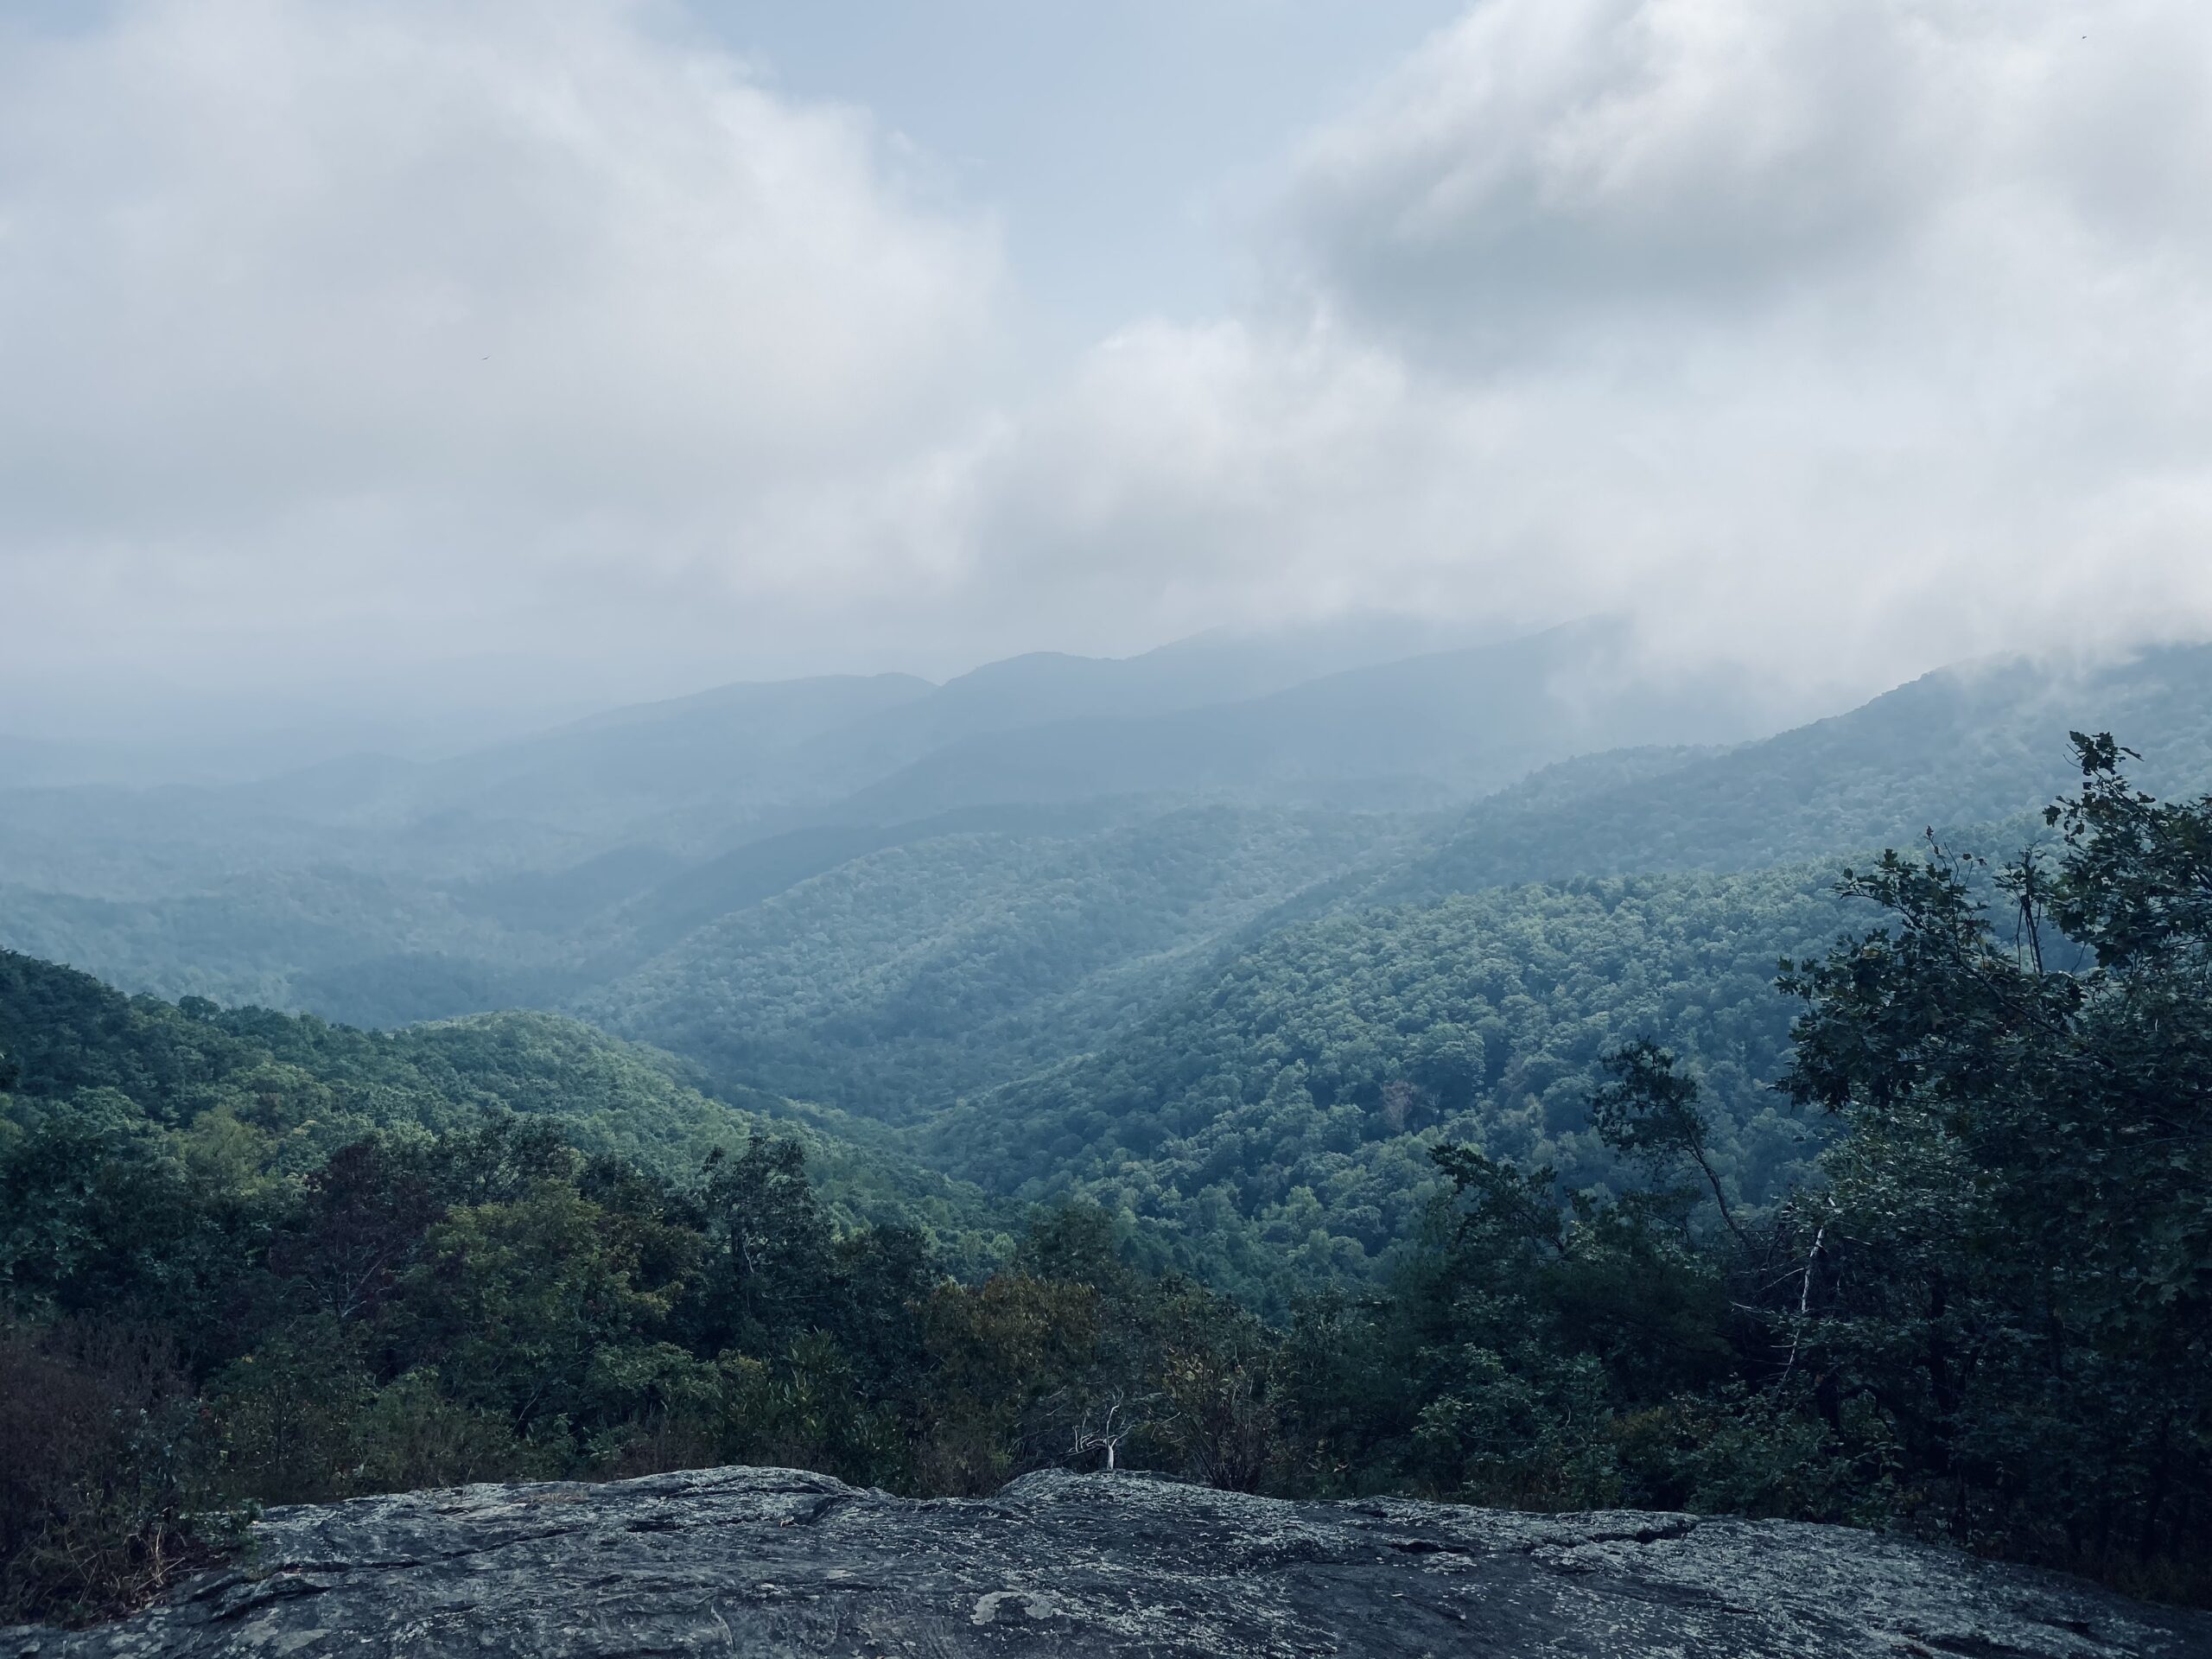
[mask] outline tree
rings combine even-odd
[[[683,1285],[680,1275],[649,1279],[641,1268],[648,1255],[683,1257],[645,1225],[590,1202],[569,1184],[545,1179],[515,1201],[460,1207],[428,1232],[420,1258],[401,1280],[402,1304],[392,1321],[402,1351],[419,1363],[435,1366],[445,1389],[465,1404],[505,1413],[519,1433],[551,1420],[620,1421],[640,1403],[608,1385],[611,1357],[654,1344]]]
[[[383,1137],[368,1137],[341,1148],[307,1178],[300,1223],[277,1238],[270,1252],[272,1268],[296,1284],[309,1304],[341,1322],[373,1317],[386,1301],[398,1274],[410,1263],[429,1227],[445,1214],[426,1147],[407,1148]]]
[[[1142,1402],[1131,1399],[1122,1389],[1109,1389],[1102,1398],[1084,1404],[1072,1434],[1070,1456],[1079,1459],[1093,1452],[1102,1453],[1104,1468],[1110,1472],[1117,1467],[1117,1453],[1131,1435],[1148,1424],[1138,1408]]]
[[[805,1173],[804,1150],[796,1141],[754,1136],[735,1158],[718,1148],[709,1154],[693,1199],[705,1241],[696,1290],[689,1300],[685,1316],[693,1344],[707,1353],[730,1347],[758,1357],[781,1352],[800,1336],[823,1325],[837,1276],[833,1236]]]
[[[1709,1127],[1700,1106],[1700,1089],[1694,1078],[1677,1070],[1677,1058],[1647,1038],[1638,1038],[1606,1056],[1605,1068],[1613,1079],[1592,1098],[1592,1122],[1607,1145],[1662,1172],[1671,1163],[1686,1159],[1696,1166],[1711,1192],[1721,1220],[1739,1244],[1748,1249],[1751,1242],[1732,1210],[1725,1187],[1708,1155]]]
[[[1786,1086],[1799,1101],[1837,1113],[1850,1131],[1826,1157],[1829,1186],[1801,1202],[1799,1228],[1822,1239],[1820,1275],[1808,1266],[1800,1334],[1810,1360],[1849,1398],[1871,1401],[1893,1426],[1919,1491],[1918,1519],[1970,1543],[2097,1569],[2212,1557],[2212,799],[2162,804],[2127,785],[2113,739],[2075,734],[2082,787],[2047,815],[2063,838],[2055,873],[2028,855],[1996,872],[1934,843],[1918,861],[1891,854],[1843,886],[1886,911],[1887,922],[1784,976],[1802,1006]],[[2005,894],[2014,922],[2007,938],[1989,912],[1988,894]]]

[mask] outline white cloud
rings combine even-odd
[[[1017,480],[1008,563],[1088,588],[1117,568],[1158,575],[1165,608],[1270,610],[1360,601],[1548,617],[1617,606],[1642,614],[1663,650],[1737,656],[1783,677],[1866,683],[1981,651],[2212,632],[2212,10],[2181,4],[1986,7],[1937,0],[1491,0],[1426,46],[1363,105],[1315,134],[1290,179],[1276,250],[1286,279],[1273,308],[1241,323],[1136,328],[1107,346],[1000,461]]]
[[[0,590],[53,625],[17,650],[95,658],[181,629],[201,649],[294,631],[315,651],[349,628],[398,652],[585,643],[607,594],[679,638],[691,589],[731,596],[851,580],[833,549],[791,548],[773,533],[794,499],[868,479],[988,393],[1001,277],[992,225],[928,200],[861,111],[792,103],[642,6],[552,0],[451,7],[425,0],[156,0],[123,7],[110,28],[0,42]]]
[[[2083,9],[2034,0],[1995,8],[1966,0],[1815,0],[1780,6],[1739,0],[1492,0],[1424,47],[1363,109],[1317,133],[1302,156],[1294,208],[1300,245],[1330,295],[1384,327],[1423,326],[1438,335],[1493,337],[1503,347],[1570,316],[1580,327],[1615,306],[1646,319],[1672,305],[1680,321],[1740,320],[1745,307],[1803,302],[1808,284],[1827,292],[1915,284],[1917,261],[1955,259],[1959,231],[2016,218],[2050,219],[2108,243],[2202,243],[2212,217],[2206,193],[2206,26],[2192,8],[2172,3]]]
[[[1728,654],[1793,678],[1866,683],[1987,649],[2212,632],[2212,10],[2183,0],[1486,0],[1289,157],[1263,257],[1272,284],[1242,315],[1134,321],[1071,365],[1025,360],[988,216],[932,198],[864,114],[785,98],[658,13],[607,0],[447,8],[423,0],[139,0],[109,27],[0,50],[0,600],[32,619],[30,659],[267,664],[284,639],[302,663],[465,649],[620,664],[670,653],[728,671],[969,660],[1036,645],[1135,649],[1186,628],[1376,606],[1544,620],[1600,608],[1634,610],[1669,650]]]

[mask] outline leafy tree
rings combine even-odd
[[[619,1421],[643,1403],[620,1385],[630,1354],[657,1344],[683,1287],[686,1249],[666,1229],[593,1203],[567,1182],[548,1179],[513,1200],[460,1207],[428,1231],[421,1257],[404,1276],[400,1306],[391,1320],[402,1351],[435,1369],[444,1391],[469,1406],[504,1413],[523,1433],[549,1421]],[[647,1276],[643,1263],[654,1255],[663,1271]]]
[[[1803,1342],[1846,1394],[1872,1399],[1895,1428],[1917,1487],[1916,1514],[1969,1542],[2094,1567],[2204,1559],[2212,1519],[2212,1111],[2211,799],[2162,804],[2128,785],[2113,740],[2075,734],[2082,788],[2050,812],[2064,847],[2053,873],[2025,857],[1995,873],[1994,890],[2010,899],[2009,928],[1992,918],[1981,868],[1934,845],[1920,861],[1890,855],[1847,884],[1887,911],[1888,924],[1792,972],[1785,985],[1802,1001],[1789,1090],[1838,1115],[1849,1130],[1827,1160],[1831,1185],[1799,1206],[1808,1261]]]
[[[706,1243],[699,1283],[688,1313],[694,1343],[712,1351],[732,1346],[753,1352],[777,1350],[821,1322],[835,1280],[834,1239],[804,1173],[804,1152],[794,1141],[756,1138],[735,1158],[718,1149],[709,1154],[695,1198]]]

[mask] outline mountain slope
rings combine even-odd
[[[1572,1186],[1605,1179],[1614,1165],[1588,1128],[1586,1106],[1605,1051],[1646,1034],[1677,1047],[1705,1076],[1717,1120],[1715,1161],[1747,1197],[1768,1193],[1802,1173],[1815,1130],[1789,1117],[1765,1088],[1786,1046],[1790,1008],[1772,986],[1778,957],[1817,953],[1855,918],[1830,891],[1835,868],[1820,863],[1731,876],[1680,874],[1489,891],[1417,905],[1342,912],[1278,930],[1189,986],[1179,998],[1098,1052],[967,1103],[916,1133],[915,1144],[938,1166],[1026,1199],[1079,1193],[1136,1217],[1156,1219],[1191,1244],[1227,1237],[1255,1274],[1285,1259],[1311,1275],[1364,1274],[1393,1243],[1412,1236],[1436,1178],[1426,1152],[1438,1139],[1471,1140],[1504,1156],[1556,1165]]]
[[[1326,676],[1465,645],[1465,630],[1392,619],[1371,618],[1248,635],[1214,631],[1128,658],[1089,658],[1037,652],[989,664],[948,681],[929,695],[866,718],[808,746],[846,775],[880,778],[930,753],[973,740],[1065,721],[1141,718],[1258,698]]]
[[[1037,655],[987,666],[939,688],[896,674],[737,686],[607,715],[434,764],[360,755],[246,785],[0,789],[0,942],[51,949],[50,900],[100,899],[164,913],[160,921],[76,912],[86,943],[67,953],[141,984],[277,994],[294,977],[349,1011],[385,1019],[440,1012],[468,990],[542,995],[513,966],[573,968],[591,948],[582,938],[607,910],[633,903],[636,940],[647,950],[863,850],[914,839],[907,827],[961,810],[1084,807],[1100,825],[1188,803],[1323,803],[1356,809],[1454,803],[1565,753],[1646,739],[1743,736],[1748,715],[1719,687],[1659,688],[1618,680],[1618,631],[1586,624],[1527,639],[1405,657],[1436,632],[1376,628],[1255,639],[1200,639],[1122,661]],[[293,918],[266,918],[268,892],[361,879],[389,882],[405,925],[366,929],[351,950],[362,976],[387,988],[350,1004],[337,901],[308,896],[315,950],[288,957]],[[410,996],[401,985],[412,963],[442,990]],[[180,946],[164,957],[159,941],[174,926]],[[485,923],[512,937],[486,945]]]
[[[937,1106],[1085,1048],[1165,995],[1198,953],[1285,895],[1389,847],[1395,829],[1382,819],[1213,807],[1185,810],[1085,836],[950,834],[871,852],[720,920],[576,1004],[580,1011],[613,1029],[696,1058],[712,1074],[871,1112],[899,1115]]]
[[[1002,1224],[976,1190],[823,1129],[823,1116],[757,1091],[731,1090],[712,1100],[688,1084],[678,1064],[556,1014],[502,1013],[391,1033],[369,1033],[259,1008],[219,1009],[204,1001],[128,997],[86,975],[9,951],[0,951],[0,1131],[54,1112],[185,1131],[234,1118],[278,1138],[300,1170],[370,1129],[410,1125],[434,1130],[468,1127],[487,1113],[511,1112],[551,1120],[582,1151],[619,1154],[670,1176],[688,1177],[706,1153],[768,1132],[800,1139],[826,1194],[844,1217],[918,1224],[935,1233],[958,1262],[982,1262]]]
[[[1630,642],[1617,627],[1578,624],[1522,639],[1328,674],[1259,697],[1148,716],[1061,721],[953,744],[856,794],[836,810],[854,820],[877,821],[993,801],[1067,800],[1122,795],[1411,807],[1435,806],[1499,788],[1535,768],[1585,753],[1638,744],[1726,741],[1761,734],[1754,707],[1725,676],[1665,681],[1621,673]]]
[[[2212,647],[2174,647],[2075,672],[2023,660],[1941,671],[1895,690],[1853,711],[1722,753],[1698,756],[1560,801],[1539,787],[1508,792],[1476,805],[1456,836],[1376,886],[1369,897],[1390,899],[1473,890],[1502,883],[1649,870],[1750,868],[1845,849],[1913,842],[1928,828],[1995,822],[2040,805],[2069,785],[2074,770],[2065,736],[2069,729],[2110,730],[2146,756],[2139,775],[2154,791],[2186,792],[2212,784]]]
[[[1940,825],[1953,846],[2002,855],[2043,832],[2031,811],[2069,784],[2069,726],[2111,727],[2146,753],[2139,780],[2167,795],[2212,784],[2212,650],[2160,651],[2056,684],[2025,663],[1929,676],[1848,715],[1719,754],[1650,750],[1598,756],[1548,772],[1477,808],[1444,843],[1375,878],[1358,874],[1308,890],[1251,925],[1236,953],[1101,1050],[968,1103],[918,1134],[942,1166],[1026,1198],[1076,1192],[1185,1230],[1241,1236],[1254,1264],[1286,1250],[1316,1271],[1358,1272],[1414,1225],[1432,1178],[1424,1149],[1435,1138],[1471,1139],[1521,1160],[1554,1162],[1572,1185],[1606,1179],[1612,1166],[1586,1125],[1601,1054],[1630,1037],[1649,1036],[1676,1049],[1703,1073],[1719,1122],[1719,1165],[1754,1200],[1794,1175],[1813,1128],[1781,1120],[1766,1088],[1785,1054],[1789,1007],[1771,988],[1778,958],[1815,956],[1848,926],[1865,924],[1829,892],[1842,861]]]

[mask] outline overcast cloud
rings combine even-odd
[[[1188,233],[1236,235],[1255,276],[1243,299],[1197,314],[1133,291],[1124,323],[1073,349],[1038,328],[1005,208],[864,106],[801,99],[681,10],[577,0],[503,4],[199,0],[117,5],[91,26],[0,35],[0,696],[162,683],[360,696],[478,683],[630,694],[816,668],[951,668],[1029,647],[1130,651],[1193,629],[1382,606],[1536,623],[1600,608],[1634,612],[1658,652],[1724,654],[1795,680],[1863,685],[2005,646],[2104,645],[2212,630],[2212,10],[2184,0],[2075,6],[1860,0],[1492,0],[1402,54],[1395,71],[1287,139],[1243,213]]]

